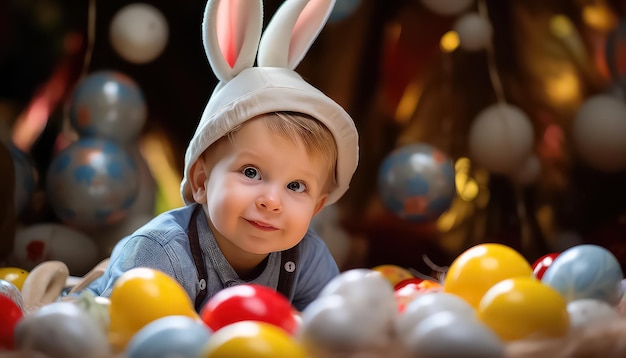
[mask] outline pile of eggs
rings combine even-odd
[[[285,297],[267,287],[251,284],[229,287],[216,294],[197,312],[188,296],[177,282],[161,272],[146,268],[135,268],[124,273],[116,283],[109,299],[94,297],[85,291],[74,297],[65,296],[36,310],[25,310],[21,301],[19,281],[0,280],[0,351],[39,351],[51,357],[188,357],[193,358],[240,357],[313,357],[348,356],[355,352],[379,352],[386,357],[505,357],[507,344],[516,341],[565,337],[574,330],[620,317],[617,308],[623,296],[621,267],[612,253],[601,246],[586,244],[572,247],[560,253],[549,254],[531,264],[515,250],[502,244],[486,243],[469,248],[454,260],[441,281],[415,278],[408,270],[392,265],[346,270],[329,282],[314,301],[303,312],[297,312]]]

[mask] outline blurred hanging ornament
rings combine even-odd
[[[137,83],[127,75],[116,71],[103,70],[92,73],[85,77],[78,83],[73,91],[69,101],[69,115],[70,123],[81,137],[94,137],[107,138],[122,143],[130,143],[137,139],[146,120],[147,110],[143,93]]]
[[[457,15],[466,10],[474,3],[474,0],[421,0],[422,4],[430,10],[440,15],[449,16]]]
[[[109,225],[106,227],[96,227],[82,230],[96,241],[101,255],[106,256],[110,255],[115,244],[122,238],[130,234],[154,217],[156,204],[156,183],[154,178],[146,161],[142,155],[137,145],[130,145],[125,147],[126,152],[130,155],[137,167],[138,184],[137,194],[136,198],[123,219],[113,225]]]
[[[387,208],[399,217],[412,221],[422,222],[436,220],[444,211],[448,210],[456,194],[454,165],[448,156],[441,151],[427,144],[410,144],[396,149],[384,159],[379,169],[378,180],[378,187],[381,198]]]
[[[115,51],[126,60],[133,63],[140,64],[151,62],[163,52],[168,41],[169,27],[166,18],[158,9],[151,5],[143,3],[134,3],[125,6],[119,10],[114,16],[110,25],[110,30],[109,34],[111,43]]]
[[[51,205],[58,217],[65,223],[71,226],[82,228],[104,227],[115,224],[126,217],[137,196],[138,188],[138,178],[137,167],[132,158],[122,147],[114,142],[102,139],[88,138],[81,138],[60,152],[52,161],[48,170],[46,191]]]
[[[461,16],[454,24],[453,28],[459,36],[460,40],[460,47],[468,51],[478,51],[487,48],[491,42],[492,34],[492,28],[489,22],[477,13],[471,12]]]
[[[610,95],[601,94],[588,98],[579,109],[574,119],[573,128],[573,138],[575,147],[586,162],[595,169],[607,172],[613,172],[626,169],[626,123],[626,104],[617,98]]]
[[[503,174],[515,173],[524,163],[531,154],[533,146],[533,128],[531,122],[523,111],[517,107],[506,103],[496,103],[480,112],[472,123],[469,134],[469,149],[474,160],[481,166],[494,173]]]

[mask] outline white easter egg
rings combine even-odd
[[[412,356],[423,358],[454,358],[458,357],[475,358],[505,358],[505,346],[495,333],[479,321],[449,312],[439,312],[428,317],[412,330],[402,342]]]
[[[418,296],[407,304],[403,313],[395,322],[396,333],[401,337],[406,336],[414,327],[418,326],[421,322],[435,313],[444,312],[451,312],[457,315],[471,319],[475,317],[475,309],[463,299],[456,295],[444,292],[432,292]]]
[[[44,306],[23,318],[15,327],[15,343],[17,348],[26,351],[43,353],[52,358],[76,358],[102,356],[110,355],[110,347],[104,329],[83,310],[70,302],[56,302]]]
[[[298,333],[299,338],[306,346],[330,350],[358,350],[369,346],[375,342],[388,339],[391,333],[389,322],[379,315],[377,310],[373,307],[367,307],[359,304],[355,305],[351,303],[349,298],[336,294],[332,294],[319,297],[306,307],[301,314],[302,324]]]
[[[597,299],[592,299],[588,298],[586,299],[579,299],[572,301],[567,304],[567,308],[570,318],[570,327],[575,328],[584,328],[590,324],[599,323],[606,323],[607,321],[616,319],[620,317],[616,309],[604,301]]]
[[[109,34],[111,43],[115,51],[122,57],[131,63],[142,64],[152,61],[162,53],[167,43],[169,34],[169,27],[166,18],[158,9],[151,5],[143,3],[132,3],[121,8],[114,16],[110,25],[110,29]]]
[[[395,319],[398,312],[393,287],[389,281],[380,272],[369,269],[352,269],[343,272],[334,278],[323,288],[318,297],[330,295],[339,295],[344,297],[349,301],[351,305],[358,305],[364,307],[372,313],[378,314],[382,320],[391,320]]]

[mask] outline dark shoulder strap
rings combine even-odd
[[[277,291],[282,294],[289,299],[295,278],[297,267],[299,248],[299,244],[287,250],[281,252],[281,264],[278,284]]]
[[[199,312],[202,304],[207,294],[207,272],[204,259],[202,253],[197,227],[197,218],[200,212],[202,214],[202,206],[200,204],[194,211],[190,220],[188,233],[192,256],[197,270],[199,281],[199,287],[200,291],[198,293],[195,300],[195,309]]]

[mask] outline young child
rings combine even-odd
[[[97,295],[109,296],[117,277],[133,267],[151,267],[165,272],[180,282],[200,310],[209,298],[223,288],[243,283],[256,283],[274,288],[288,297],[296,309],[303,310],[329,281],[340,272],[325,243],[309,227],[312,218],[325,206],[336,202],[346,192],[358,162],[358,135],[352,119],[339,105],[302,79],[294,70],[325,23],[335,1],[287,0],[278,9],[261,38],[262,1],[233,2],[208,0],[204,17],[204,44],[209,61],[219,80],[186,152],[181,194],[187,206],[163,213],[118,243],[113,250],[106,273],[87,288]],[[258,48],[257,66],[253,67]]]

